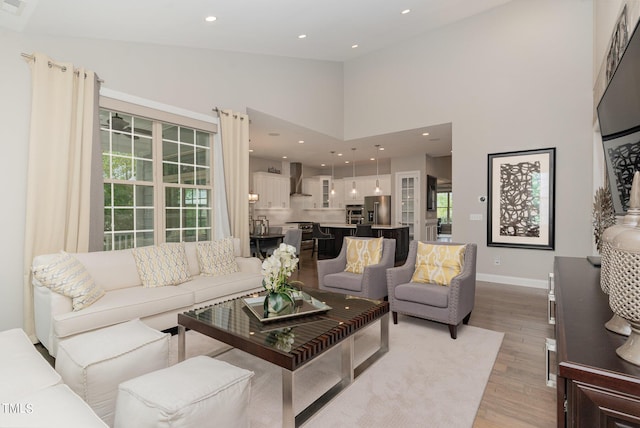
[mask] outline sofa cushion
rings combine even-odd
[[[72,298],[73,310],[76,311],[84,308],[92,304],[99,299],[105,294],[104,290],[96,284],[92,277],[81,262],[71,255],[65,252],[61,252],[50,264],[33,266],[32,270],[34,277],[44,286],[56,292]]]
[[[66,313],[54,316],[54,331],[58,337],[65,337],[75,334],[128,321],[134,318],[143,318],[161,313],[190,307],[194,303],[192,291],[176,287],[155,287],[149,288],[139,286],[123,289],[113,290],[105,294],[105,296],[93,305],[81,311]]]
[[[345,238],[347,247],[346,254],[347,259],[345,271],[348,272],[359,274],[363,273],[365,267],[369,265],[374,265],[379,263],[382,255],[383,238],[358,239],[354,238]]]
[[[423,304],[436,307],[444,308],[448,307],[448,296],[449,288],[434,284],[414,283],[413,282],[399,285],[394,288],[394,295],[397,300],[420,303]]]
[[[235,259],[233,238],[226,238],[218,240],[201,242],[197,242],[197,251],[200,268],[202,275],[211,276],[227,275],[238,271],[239,269]]]
[[[357,274],[345,271],[332,274],[325,275],[323,281],[325,286],[335,288],[358,292],[362,291],[362,281],[363,277],[361,274]]]
[[[86,428],[108,428],[107,424],[102,421],[83,400],[66,385],[62,384],[32,392],[21,398],[18,404],[22,405],[23,412],[0,412],[0,427],[36,427],[59,428],[79,427]],[[14,398],[10,403],[17,402]]]
[[[195,277],[190,281],[179,285],[178,288],[193,293],[195,304],[201,303],[231,295],[241,293],[247,293],[253,290],[257,290],[262,288],[262,275],[259,273],[245,272],[237,272],[222,276],[203,276]]]
[[[89,272],[97,284],[108,291],[110,290],[124,288],[141,285],[141,281],[131,249],[124,250],[102,251],[83,253],[77,253],[73,254],[85,267]]]
[[[61,377],[36,349],[22,329],[17,328],[0,332],[0,380],[0,403],[15,402],[30,393],[61,383]],[[0,420],[2,417],[2,412],[0,408]],[[1,423],[0,426],[8,426]]]
[[[189,272],[184,245],[181,243],[166,243],[156,246],[144,247],[132,249],[133,254],[143,286],[146,287],[160,287],[170,285],[176,285],[188,281],[190,277]]]
[[[415,270],[412,277],[411,282],[429,283],[447,286],[450,284],[452,278],[460,274],[464,259],[465,245],[436,245],[419,242],[416,257]]]

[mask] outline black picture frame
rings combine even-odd
[[[431,175],[427,175],[427,205],[426,207],[427,211],[435,211],[437,207],[437,178]]]
[[[538,149],[488,154],[487,246],[548,250],[553,250],[555,245],[555,148]]]

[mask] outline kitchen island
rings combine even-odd
[[[343,244],[344,236],[355,236],[356,225],[352,224],[320,223],[321,228],[324,232],[332,234],[336,239],[332,241],[319,240],[319,253],[328,258],[335,258],[340,252]],[[409,226],[372,225],[372,230],[375,237],[391,238],[396,240],[395,265],[403,264],[408,255],[409,245]]]

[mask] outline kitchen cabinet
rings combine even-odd
[[[290,207],[290,178],[279,174],[263,172],[255,172],[253,175],[253,191],[259,195],[259,199],[255,205],[255,209],[285,209]]]
[[[316,176],[303,179],[303,192],[312,195],[306,208],[343,208],[338,204],[338,200],[334,194],[333,198],[330,193],[331,190],[332,180],[331,176],[326,176]],[[338,183],[333,184],[337,185]]]

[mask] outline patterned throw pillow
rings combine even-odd
[[[436,245],[419,242],[416,258],[416,264],[414,273],[410,282],[431,283],[446,286],[450,284],[452,278],[461,273],[464,259],[465,245]]]
[[[201,274],[207,276],[215,276],[231,274],[240,271],[234,255],[234,245],[233,238],[230,237],[218,240],[201,242],[197,242],[197,251]]]
[[[58,258],[50,264],[33,267],[32,271],[34,276],[40,283],[53,291],[72,298],[72,302],[73,310],[76,311],[89,306],[104,295],[105,291],[95,283],[93,279],[82,263],[72,256],[65,252],[61,252]]]
[[[347,261],[345,271],[359,274],[363,273],[365,266],[374,265],[379,263],[381,259],[383,243],[383,238],[361,239],[346,238],[347,252]]]
[[[183,243],[166,243],[156,246],[142,247],[133,249],[133,254],[141,281],[144,287],[158,287],[170,285],[177,285],[190,279],[185,249]]]

